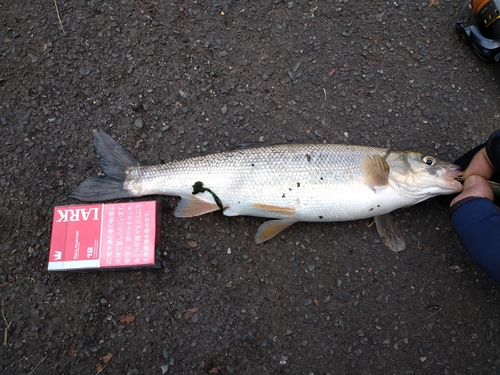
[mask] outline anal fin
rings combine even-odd
[[[220,209],[216,203],[205,200],[198,197],[194,195],[181,196],[181,200],[178,205],[174,214],[174,216],[179,217],[192,217],[201,215],[215,211]]]
[[[397,227],[389,214],[383,214],[385,215],[375,216],[374,218],[378,232],[381,238],[385,238],[385,245],[389,247],[392,251],[397,252],[404,250],[406,247],[406,243],[403,236]]]
[[[267,221],[260,225],[255,236],[255,240],[256,244],[262,243],[272,238],[278,234],[285,229],[297,222],[295,220],[281,219],[277,220],[271,220]]]

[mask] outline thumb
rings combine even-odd
[[[494,194],[486,179],[480,176],[472,175],[467,178],[464,182],[464,188],[461,194],[454,198],[450,204],[451,206],[459,201],[468,197],[483,197],[493,201],[494,197]]]

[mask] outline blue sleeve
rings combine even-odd
[[[500,211],[496,205],[491,201],[485,198],[477,197],[469,197],[455,204],[451,211],[451,219],[466,247],[471,258],[487,273],[498,283],[500,283]]]

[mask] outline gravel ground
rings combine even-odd
[[[261,218],[226,217],[217,212],[192,219],[174,219],[177,197],[154,197],[163,207],[163,268],[158,270],[69,273],[47,272],[53,206],[78,203],[67,196],[79,183],[99,170],[92,146],[92,129],[103,129],[117,139],[141,162],[151,164],[231,149],[238,142],[262,140],[281,142],[334,142],[410,149],[452,160],[483,141],[497,126],[500,113],[498,65],[483,63],[458,37],[453,27],[463,1],[276,1],[139,1],[59,0],[55,1],[7,1],[0,3],[0,130],[2,138],[0,177],[0,291],[2,303],[0,365],[1,374],[162,374],[500,374],[499,287],[470,260],[448,218],[448,198],[437,198],[393,214],[409,245],[406,251],[394,254],[383,245],[370,221],[323,224],[300,223],[264,245],[254,245],[253,236]]]

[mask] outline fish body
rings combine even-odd
[[[453,179],[460,173],[459,167],[417,153],[393,151],[388,149],[363,146],[326,144],[282,144],[263,147],[242,149],[175,161],[159,165],[142,166],[120,145],[104,132],[94,132],[95,147],[98,158],[106,177],[92,177],[83,182],[70,196],[85,201],[93,201],[161,194],[182,197],[175,215],[181,217],[191,217],[218,210],[227,216],[247,215],[275,219],[262,224],[256,235],[256,243],[264,242],[297,221],[321,222],[344,221],[383,216],[396,209],[417,203],[434,196],[462,191],[462,185]],[[402,241],[395,228],[388,229],[393,223],[387,218],[376,221],[380,234],[387,238],[393,236],[396,242]],[[399,248],[405,245],[401,243],[390,247]]]

